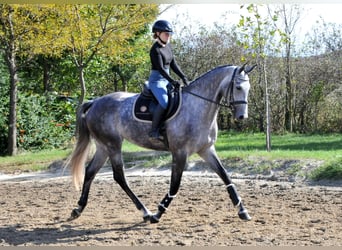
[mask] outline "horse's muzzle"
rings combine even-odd
[[[239,105],[235,106],[233,113],[234,111],[234,118],[238,120],[242,120],[248,118],[248,106],[246,105]]]

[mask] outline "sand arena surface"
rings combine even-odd
[[[184,172],[180,191],[158,224],[143,223],[142,214],[114,181],[110,169],[106,168],[96,177],[91,189],[88,205],[80,217],[73,221],[67,221],[73,208],[76,207],[80,194],[72,185],[70,175],[62,176],[56,172],[10,176],[1,176],[0,181],[0,246],[155,246],[272,246],[276,245],[287,246],[342,246],[342,188],[340,184],[329,186],[316,185],[300,182],[262,180],[255,178],[232,178],[252,218],[250,222],[242,222],[237,215],[237,210],[233,207],[222,181],[215,174],[204,171],[188,171]],[[127,171],[127,179],[132,189],[152,212],[156,212],[158,204],[168,191],[170,174],[169,170],[157,171],[136,171]]]

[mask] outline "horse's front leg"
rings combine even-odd
[[[235,186],[232,182],[230,177],[225,170],[223,166],[216,153],[214,146],[211,146],[211,147],[204,150],[198,153],[203,159],[209,163],[211,168],[219,175],[225,184],[230,198],[231,199],[234,206],[238,207],[238,215],[240,219],[245,220],[251,220],[251,218],[246,209],[245,209],[240,196],[239,196]]]
[[[123,163],[121,152],[118,151],[116,152],[110,154],[111,165],[112,163],[113,175],[114,179],[126,193],[134,203],[136,205],[137,209],[142,211],[143,213],[143,220],[145,221],[149,221],[152,215],[152,214],[144,205],[134,193],[130,188],[126,180],[123,168],[124,164]]]
[[[172,156],[172,166],[171,179],[169,191],[162,200],[158,206],[158,210],[157,213],[152,216],[150,220],[151,223],[158,223],[161,217],[165,212],[168,208],[173,198],[175,198],[180,186],[182,176],[186,163],[187,159],[187,155],[184,152],[176,154],[175,152]]]

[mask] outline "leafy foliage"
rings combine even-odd
[[[3,66],[4,66],[3,61],[3,57],[0,57],[0,109],[0,152],[4,152],[6,148],[7,143],[8,127],[7,129],[8,119],[8,110],[9,96],[8,98],[9,87],[6,83],[8,78],[8,74],[6,70]]]
[[[312,172],[310,176],[313,180],[341,180],[342,178],[342,158],[339,158],[338,160],[331,162],[330,162],[323,166],[318,168],[313,171]]]
[[[116,61],[122,63],[123,55],[131,54],[130,58],[135,58],[134,47],[138,45],[138,38],[146,32],[147,25],[155,19],[158,10],[157,5],[136,4],[106,5],[101,4],[85,5],[20,5],[0,4],[0,50],[4,53],[10,76],[10,108],[8,126],[8,148],[9,154],[16,154],[17,150],[16,130],[17,126],[17,103],[19,75],[24,77],[27,81],[27,88],[20,86],[31,96],[53,90],[53,65],[66,63],[64,69],[71,73],[62,76],[70,75],[67,84],[60,82],[56,89],[62,87],[62,91],[65,92],[65,86],[68,93],[77,92],[81,104],[85,98],[87,86],[85,80],[86,73],[98,80],[96,72],[92,70],[86,71],[88,67],[102,61],[108,61],[108,58],[114,57]],[[42,87],[37,84],[39,77],[31,79],[40,68],[43,72]],[[78,78],[80,89],[75,91],[74,78]],[[38,70],[29,71],[36,65]],[[73,63],[73,67],[70,67],[69,61]],[[27,94],[20,93],[21,98]],[[105,69],[110,68],[107,63]],[[26,140],[29,145],[32,144]]]
[[[139,63],[139,58],[134,55],[137,38],[146,32],[146,24],[154,20],[157,13],[157,5],[129,4],[111,5],[95,4],[93,5],[66,5],[61,7],[61,9],[56,9],[61,16],[64,17],[65,22],[58,26],[61,33],[59,37],[56,41],[60,48],[64,48],[70,52],[78,72],[80,87],[80,103],[82,103],[86,96],[86,87],[84,71],[96,56],[110,57],[115,59],[115,63],[114,68],[131,58],[135,59],[136,63]]]
[[[18,143],[22,151],[23,150],[29,150],[33,151],[38,150],[58,148],[63,148],[69,146],[73,139],[75,119],[75,112],[77,103],[74,99],[61,96],[57,96],[52,94],[42,95],[33,94],[29,95],[20,95],[19,98],[18,123]]]

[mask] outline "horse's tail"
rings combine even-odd
[[[84,170],[84,166],[86,162],[88,154],[90,147],[90,132],[86,124],[85,115],[88,110],[92,106],[93,102],[87,102],[82,104],[79,108],[77,112],[76,119],[76,134],[77,140],[76,145],[68,161],[68,164],[71,168],[72,175],[74,184],[76,189],[79,190],[83,182]]]

